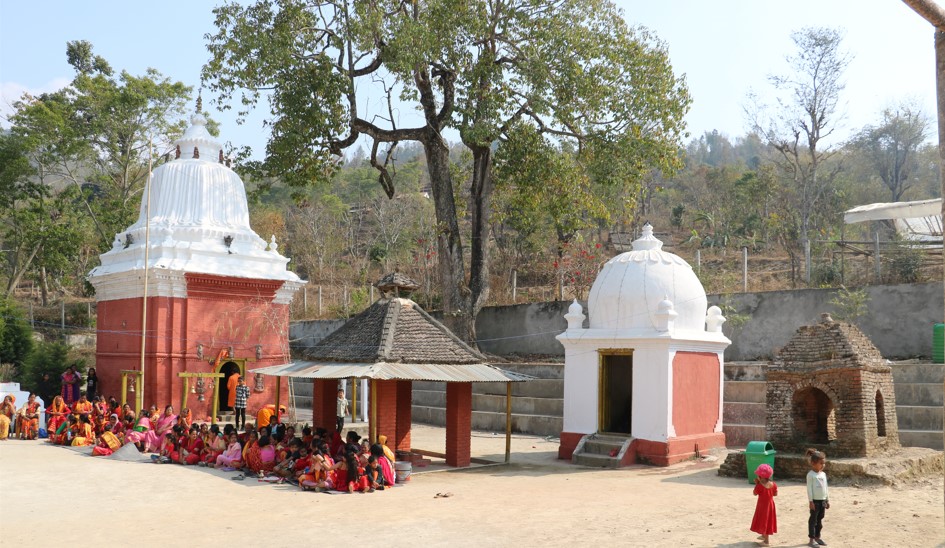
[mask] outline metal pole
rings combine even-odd
[[[307,287],[303,287],[303,309],[306,313],[308,308]]]
[[[366,378],[361,380],[362,404],[361,416],[363,422],[368,422],[368,399],[369,395],[368,390],[368,382]]]
[[[882,280],[881,275],[881,267],[880,246],[879,231],[874,232],[874,253],[875,267],[874,265],[875,273],[875,282],[880,284]]]
[[[29,304],[29,314],[31,327],[35,327],[34,316],[33,308],[33,304],[31,301]]]
[[[370,297],[370,301],[372,304],[375,300],[375,288],[373,284],[371,284],[370,286],[369,284]]]
[[[743,280],[743,292],[746,293],[748,292],[748,249],[746,245],[743,248],[742,260]]]
[[[701,275],[701,250],[697,249],[696,252],[696,271],[697,275]]]
[[[512,300],[514,305],[517,301],[517,269],[512,269]]]
[[[352,381],[352,390],[351,413],[352,417],[350,418],[352,423],[356,422],[357,418],[357,410],[358,392],[357,381],[358,381],[355,377]]]
[[[62,334],[61,332],[62,337],[65,337],[65,304],[64,300],[65,299],[61,300],[61,326]]]
[[[369,433],[371,443],[377,443],[377,418],[376,385],[376,380],[371,378],[370,395],[371,400],[370,409],[370,415],[371,413]]]
[[[506,408],[506,435],[505,458],[505,463],[510,463],[511,436],[511,413],[512,407],[511,403],[512,399],[512,383],[507,381]]]
[[[281,376],[275,376],[276,382],[276,401],[275,410],[276,424],[279,424],[281,422],[280,417],[280,411],[281,389]]]
[[[845,234],[844,236],[845,228],[845,223],[841,225],[841,234],[840,257],[840,267],[841,285],[845,285]]]
[[[558,300],[564,300],[563,289],[564,291],[564,274],[562,271],[560,274],[559,272],[558,289]]]
[[[805,239],[804,243],[805,263],[805,282],[809,285],[811,282],[811,252],[810,241]]]
[[[322,313],[323,299],[322,290],[322,286],[318,286],[318,293],[317,308],[318,314],[320,317]]]
[[[145,355],[147,331],[147,306],[148,290],[150,219],[150,202],[152,182],[152,141],[149,137],[149,174],[146,183],[145,216],[144,269],[144,275],[142,301],[140,357],[140,370],[141,372],[138,390],[139,409],[143,407],[144,401],[145,371]]]

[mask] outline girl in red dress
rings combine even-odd
[[[756,470],[756,484],[754,488],[754,495],[758,497],[755,511],[751,525],[750,530],[759,534],[762,546],[769,546],[769,535],[777,533],[777,522],[774,498],[777,494],[777,486],[771,479],[774,470],[768,464],[761,464]]]

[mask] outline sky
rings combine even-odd
[[[749,90],[766,99],[772,90],[767,77],[789,72],[785,57],[792,51],[791,32],[810,26],[841,28],[845,33],[844,47],[854,56],[847,73],[842,107],[845,118],[836,135],[841,139],[866,125],[878,123],[883,108],[908,98],[918,103],[930,117],[935,117],[935,94],[933,28],[900,0],[797,0],[790,2],[751,0],[617,0],[630,24],[645,26],[666,44],[675,73],[685,76],[694,102],[686,119],[692,137],[714,129],[733,138],[745,134],[748,126],[743,110]],[[140,75],[150,66],[173,79],[199,88],[200,69],[208,58],[204,35],[214,30],[212,8],[215,2],[170,0],[156,2],[47,0],[39,3],[20,0],[0,0],[0,119],[10,113],[10,105],[24,92],[37,93],[55,90],[67,84],[74,75],[64,56],[67,40],[86,40],[116,69]],[[221,139],[237,146],[250,145],[259,157],[267,139],[263,123],[270,113],[264,104],[239,127],[232,112],[217,112],[205,95],[205,106],[221,125]]]

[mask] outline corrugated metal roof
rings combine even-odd
[[[379,362],[375,363],[352,363],[297,361],[296,362],[250,370],[250,372],[282,377],[321,379],[366,378],[382,380],[405,380],[459,382],[522,382],[536,378],[531,376],[501,369],[488,364],[419,364]]]

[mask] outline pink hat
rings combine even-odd
[[[771,466],[767,464],[761,464],[756,469],[755,473],[759,478],[766,479],[770,479],[773,474],[773,470]]]

